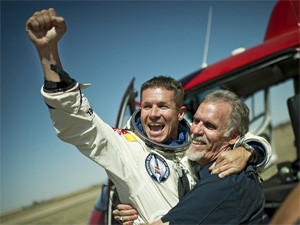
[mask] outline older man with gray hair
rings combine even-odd
[[[226,90],[217,90],[208,93],[204,96],[203,100],[194,116],[193,123],[191,128],[192,138],[192,143],[186,154],[190,160],[198,163],[201,167],[199,174],[199,180],[197,184],[180,202],[155,224],[258,224],[262,222],[262,218],[264,206],[264,195],[257,175],[251,165],[239,174],[234,174],[224,178],[219,178],[217,174],[211,174],[209,168],[217,158],[220,153],[224,151],[228,151],[234,148],[240,138],[244,136],[248,131],[249,121],[249,112],[248,108],[242,100],[234,93]]]

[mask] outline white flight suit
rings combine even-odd
[[[65,142],[75,145],[79,151],[103,167],[106,171],[109,178],[116,186],[119,196],[121,202],[133,205],[139,211],[139,219],[135,221],[135,224],[151,223],[159,219],[178,203],[178,171],[179,165],[188,171],[192,171],[183,153],[164,155],[160,154],[154,149],[150,149],[140,137],[131,131],[126,131],[118,129],[114,129],[102,121],[92,110],[88,101],[79,89],[78,82],[75,87],[65,92],[47,93],[42,88],[41,91],[43,97],[49,108],[51,118],[58,137]],[[195,182],[189,175],[190,187],[194,186]],[[270,151],[269,146],[265,146],[268,156]],[[154,158],[150,153],[156,153]]]

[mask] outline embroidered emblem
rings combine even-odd
[[[120,135],[125,134],[129,133],[128,132],[124,130],[112,127],[112,129]]]
[[[160,183],[166,181],[170,174],[170,170],[168,165],[165,159],[160,156],[153,153],[150,153],[146,158],[145,162],[145,166],[148,173],[156,182]]]
[[[136,137],[133,135],[124,130],[112,127],[112,129],[116,132],[117,132],[121,137],[122,133],[127,140],[128,141],[137,141]]]

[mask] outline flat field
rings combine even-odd
[[[80,190],[63,196],[59,196],[44,202],[37,203],[29,207],[24,207],[5,213],[0,216],[0,224],[49,224],[58,225],[63,224],[86,225],[98,195],[101,189],[101,185],[97,185]],[[294,136],[290,123],[286,124],[283,124],[275,128],[273,132],[274,142],[278,156],[278,162],[289,161],[296,159],[296,150],[293,144]],[[276,165],[274,165],[261,174],[262,178],[265,180],[277,173]]]
[[[47,201],[37,203],[31,206],[27,207],[20,208],[9,212],[4,213],[1,217],[0,224],[43,224],[53,224],[57,225],[64,224],[72,224],[76,225],[87,224],[90,214],[101,189],[101,185],[96,185],[91,187],[90,187],[76,191],[76,192],[61,196],[56,197]]]

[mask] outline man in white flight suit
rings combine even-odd
[[[65,142],[73,144],[85,155],[103,167],[116,187],[121,202],[132,205],[139,211],[139,218],[134,222],[138,224],[150,223],[158,219],[179,202],[178,185],[178,179],[187,176],[189,181],[189,189],[195,184],[191,174],[191,170],[184,155],[185,151],[190,144],[189,135],[189,127],[184,118],[185,109],[183,105],[183,91],[180,83],[170,78],[162,77],[153,79],[141,93],[141,111],[134,115],[130,124],[133,131],[113,128],[106,124],[94,113],[85,96],[81,93],[81,89],[86,87],[72,79],[63,71],[58,52],[57,43],[66,31],[66,25],[63,17],[57,17],[54,8],[35,13],[28,20],[26,24],[27,33],[38,51],[45,77],[45,83],[41,91],[43,97],[49,108],[51,118],[58,137]],[[225,175],[242,170],[251,156],[256,155],[241,147],[228,153],[238,159],[232,164],[225,160],[220,160],[219,167],[215,167],[213,172],[221,172]],[[270,147],[268,143],[258,137],[251,136],[249,140],[256,141],[264,150],[263,161],[259,163],[260,168],[264,167],[270,156]],[[162,87],[160,84],[161,80],[166,80]],[[161,79],[156,85],[155,79]],[[248,145],[243,145],[248,149]]]

